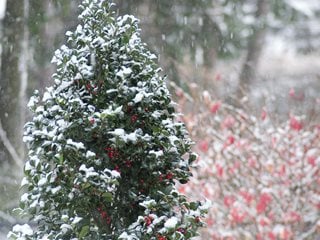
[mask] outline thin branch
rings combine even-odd
[[[8,140],[7,135],[5,131],[2,126],[1,119],[0,122],[0,139],[3,143],[3,144],[11,156],[15,164],[19,167],[23,166],[23,161],[21,157],[19,156],[14,147],[11,143],[9,139]]]
[[[15,224],[17,221],[15,218],[9,215],[2,211],[0,211],[0,219],[2,219],[6,221],[11,224]]]
[[[17,185],[17,184],[14,180],[13,178],[6,177],[0,176],[0,183],[1,183],[9,185]]]

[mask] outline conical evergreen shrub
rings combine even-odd
[[[16,225],[8,235],[9,239],[86,239],[90,240],[103,239],[142,239],[160,240],[189,239],[196,235],[198,227],[204,225],[201,220],[207,209],[198,202],[187,202],[186,197],[176,192],[175,181],[186,183],[190,176],[189,165],[197,158],[191,151],[191,142],[187,135],[184,124],[175,121],[174,105],[159,69],[154,61],[156,58],[141,41],[138,20],[132,16],[118,17],[112,9],[112,4],[105,0],[84,0],[81,6],[80,23],[74,32],[67,32],[67,45],[56,51],[53,61],[58,67],[53,77],[54,85],[46,90],[41,99],[37,91],[28,104],[33,113],[33,119],[26,124],[24,140],[29,147],[28,160],[25,165],[25,177],[22,184],[27,188],[21,199],[21,212],[28,216],[35,227]]]

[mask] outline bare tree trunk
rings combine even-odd
[[[0,1],[0,39],[2,40],[3,38],[3,20],[5,16],[6,8],[6,4],[7,0],[4,0]],[[1,40],[0,43],[0,57],[2,54],[2,50],[3,44]],[[0,59],[0,69],[1,67],[1,57]]]
[[[42,23],[42,28],[40,29],[39,36],[41,40],[41,47],[42,47],[38,53],[39,54],[38,59],[37,65],[38,69],[37,76],[38,79],[37,84],[40,89],[45,89],[46,86],[48,86],[51,80],[51,76],[54,71],[54,66],[50,62],[51,59],[56,46],[55,45],[56,38],[60,35],[63,36],[63,30],[66,23],[63,22],[61,16],[57,15],[57,10],[55,5],[53,1],[48,0],[44,0],[42,3],[42,7],[45,14],[46,22]],[[34,0],[32,1],[38,1]]]
[[[28,22],[29,16],[30,0],[23,0],[24,5],[23,14],[23,37],[21,40],[21,53],[19,57],[19,64],[20,80],[19,97],[20,119],[20,125],[18,126],[21,131],[23,130],[23,127],[26,121],[26,113],[27,93],[29,73],[29,65],[28,63],[30,58],[29,49],[29,29]],[[19,152],[20,152],[20,155],[24,157],[24,147],[22,147]]]
[[[255,16],[257,23],[253,30],[253,34],[251,38],[248,43],[247,51],[247,55],[240,75],[240,90],[245,91],[241,95],[245,94],[249,87],[251,83],[255,80],[256,76],[256,71],[259,63],[259,59],[263,48],[265,38],[266,28],[266,18],[269,11],[269,7],[270,1],[268,0],[257,0],[257,10]]]
[[[1,1],[0,2],[0,20],[4,20],[3,19],[5,15],[5,12],[6,8],[7,0],[3,0]]]
[[[7,2],[7,9],[3,24],[3,29],[1,65],[0,98],[0,120],[4,131],[9,142],[13,147],[18,156],[23,156],[24,149],[22,142],[22,127],[24,123],[25,112],[24,108],[25,102],[25,93],[27,86],[27,66],[28,56],[27,52],[28,48],[27,18],[28,12],[28,0],[11,0]],[[0,145],[1,157],[0,161],[4,161],[8,160],[16,163],[21,167],[23,163],[20,159],[18,163],[14,159],[11,153],[4,143],[4,139],[0,139]]]
[[[32,7],[30,9],[30,18],[29,25],[32,32],[31,33],[30,44],[33,57],[32,66],[29,73],[30,75],[29,91],[33,91],[33,89],[38,89],[42,90],[50,84],[51,80],[51,76],[54,72],[55,66],[50,62],[55,50],[60,46],[60,43],[65,41],[64,33],[69,30],[75,27],[77,17],[77,6],[80,0],[65,1],[55,0],[29,0]]]
[[[203,88],[206,89],[210,89],[210,86],[211,88],[213,83],[212,80],[212,74],[211,76],[212,71],[216,64],[217,56],[217,49],[216,47],[218,43],[218,37],[216,33],[217,33],[218,29],[215,24],[210,17],[207,12],[203,15],[202,31],[204,32],[208,31],[215,36],[214,37],[214,41],[212,45],[206,46],[206,44],[203,44],[204,54],[204,68],[203,73],[204,71],[203,82]]]
[[[0,70],[1,68],[1,60],[3,59],[1,59],[3,48],[3,20],[5,16],[6,8],[6,0],[2,0],[4,1],[0,1]]]

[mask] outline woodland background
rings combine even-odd
[[[266,111],[274,126],[294,115],[303,116],[304,124],[309,126],[319,123],[320,105],[320,6],[317,0],[174,0],[116,0],[116,10],[123,14],[133,14],[141,20],[142,38],[158,56],[159,63],[168,77],[168,85],[175,99],[182,104],[181,110],[187,115],[186,122],[196,143],[196,148],[206,154],[206,147],[201,140],[208,138],[201,129],[213,128],[215,124],[203,120],[196,123],[197,132],[190,124],[190,115],[199,114],[196,109],[210,109],[211,113],[215,113],[212,103],[222,103],[241,109],[245,109],[251,116],[260,116],[261,112]],[[23,173],[22,169],[26,153],[22,138],[23,125],[31,117],[26,107],[29,97],[36,88],[42,91],[52,83],[50,77],[55,69],[50,62],[54,51],[65,42],[65,31],[74,29],[77,24],[78,6],[79,0],[70,1],[58,0],[0,0],[0,181],[0,232],[7,232],[13,224],[22,221],[11,212],[18,205],[19,197],[18,187]],[[217,112],[219,107],[215,104]]]

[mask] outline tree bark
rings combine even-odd
[[[10,143],[15,149],[19,156],[23,155],[24,150],[22,142],[22,127],[24,123],[25,111],[25,94],[28,76],[27,73],[27,66],[28,56],[27,52],[28,46],[27,24],[28,0],[11,0],[7,2],[7,8],[5,17],[3,21],[3,30],[1,64],[0,98],[0,120],[2,123],[3,128]],[[4,143],[0,141],[0,148],[1,154],[0,161],[9,161],[14,162],[9,152]]]
[[[65,32],[68,30],[73,30],[78,22],[77,19],[78,4],[81,0],[71,1],[49,0],[29,0],[32,7],[30,9],[29,25],[30,31],[30,44],[33,54],[33,58],[32,67],[29,72],[30,76],[29,87],[29,92],[33,92],[34,89],[38,89],[42,90],[51,84],[51,77],[55,69],[55,65],[51,64],[51,60],[55,50],[65,42]]]
[[[267,27],[266,26],[266,20],[269,10],[270,0],[257,0],[257,8],[255,16],[257,24],[254,27],[252,36],[248,43],[246,59],[245,59],[239,79],[240,79],[240,90],[245,91],[241,93],[245,95],[249,87],[256,78],[257,69],[259,64],[259,59],[263,48],[265,37]]]

